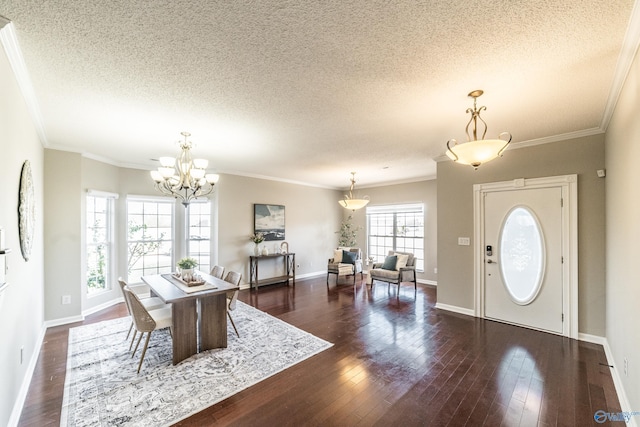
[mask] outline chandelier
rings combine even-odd
[[[339,204],[345,208],[354,211],[362,208],[366,206],[369,202],[368,196],[364,196],[364,197],[360,199],[353,198],[353,191],[355,184],[355,172],[351,172],[352,177],[351,178],[351,183],[350,187],[349,194],[344,196],[344,199],[339,200]]]
[[[155,182],[156,189],[162,193],[177,198],[186,208],[191,200],[211,193],[219,179],[219,175],[215,174],[207,174],[206,169],[208,165],[208,160],[204,159],[192,159],[191,154],[192,143],[187,139],[191,134],[188,132],[181,132],[185,140],[179,142],[181,152],[178,159],[171,157],[160,157],[159,160],[161,166],[156,170],[151,171],[151,176]]]
[[[483,90],[474,90],[467,95],[473,98],[473,109],[469,108],[465,111],[471,114],[471,118],[467,124],[465,129],[467,136],[468,143],[459,144],[455,139],[448,140],[446,155],[455,162],[472,166],[477,170],[480,165],[496,158],[502,156],[503,152],[511,141],[512,137],[509,132],[503,132],[499,134],[497,139],[484,139],[487,131],[487,124],[480,116],[481,111],[486,110],[485,105],[478,109],[476,105],[477,98],[483,94]],[[480,120],[484,126],[484,131],[480,140],[478,140],[477,133],[477,121]],[[473,122],[473,140],[469,132],[469,127]],[[507,136],[508,140],[502,138]]]

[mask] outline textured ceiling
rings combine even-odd
[[[13,23],[39,107],[48,147],[79,152],[123,166],[155,168],[152,158],[177,154],[181,130],[191,131],[197,157],[206,157],[217,172],[264,176],[335,188],[348,186],[351,170],[361,186],[435,176],[435,159],[443,155],[447,139],[465,140],[464,128],[472,102],[467,93],[477,88],[485,91],[478,104],[487,106],[488,137],[509,130],[515,144],[573,133],[602,132],[617,65],[635,2],[628,0],[539,1],[489,0],[402,2],[359,0],[303,1],[112,1],[96,0],[43,2],[2,0],[0,13]]]

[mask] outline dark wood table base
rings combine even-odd
[[[172,304],[172,326],[173,364],[175,365],[201,351],[227,347],[227,292],[237,290],[237,286],[204,273],[200,273],[203,279],[216,286],[216,288],[192,293],[186,293],[172,283],[169,274],[164,277],[160,275],[146,276],[141,279],[150,286],[152,294],[158,296],[166,303]]]
[[[227,348],[227,324],[226,319],[227,301],[226,294],[222,294],[213,296],[200,300],[200,306],[201,314],[199,328],[200,326],[200,351],[204,351],[217,348]]]

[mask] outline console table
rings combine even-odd
[[[250,256],[250,273],[249,275],[250,289],[253,289],[254,285],[257,291],[258,286],[262,285],[287,282],[287,285],[290,279],[295,287],[295,270],[296,266],[295,261],[295,253],[281,253],[277,254],[262,255],[254,256]],[[277,276],[266,278],[259,278],[258,268],[260,260],[261,261],[283,257],[285,275]]]

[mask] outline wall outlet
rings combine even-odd
[[[438,270],[437,272],[438,269],[436,268],[438,267],[434,268],[434,274],[437,274]]]
[[[63,295],[62,298],[62,302],[60,302],[64,305],[71,304],[71,296],[69,295]]]
[[[624,365],[624,375],[627,376],[628,376],[628,359],[625,357],[623,361]]]

